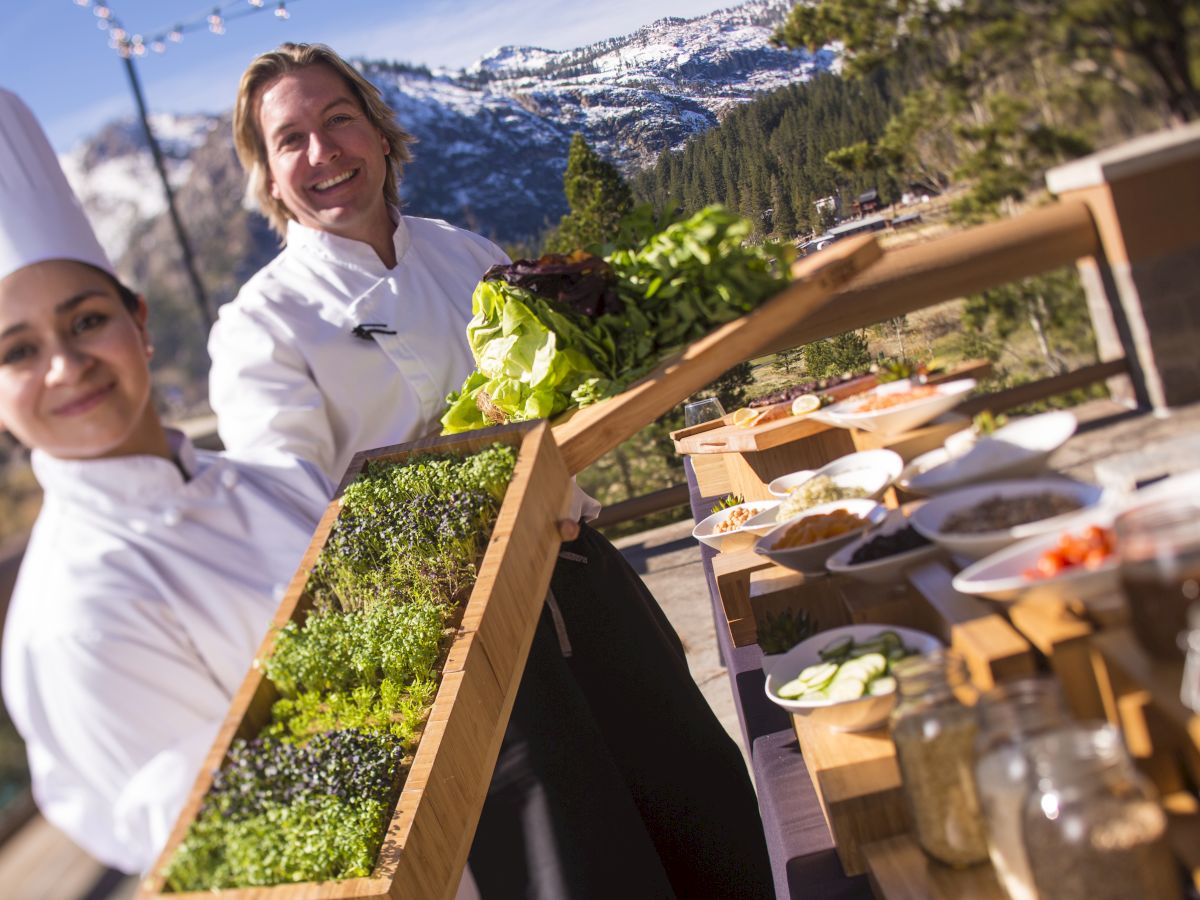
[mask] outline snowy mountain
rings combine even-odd
[[[139,224],[166,212],[166,201],[139,122],[126,121],[110,124],[94,137],[59,158],[64,170],[88,212],[100,242],[113,260],[119,260],[124,254],[133,231]],[[192,154],[216,127],[218,121],[210,116],[158,114],[150,117],[150,123],[162,150],[170,182],[175,190],[185,183],[193,171]]]
[[[715,125],[725,111],[760,94],[838,67],[836,53],[827,49],[814,55],[771,47],[768,37],[790,10],[794,0],[754,0],[695,19],[665,18],[625,36],[567,51],[502,46],[462,71],[433,71],[396,62],[365,61],[357,64],[395,109],[402,125],[419,139],[401,189],[407,213],[443,218],[505,242],[532,237],[566,212],[561,179],[572,134],[580,131],[597,151],[629,172],[653,162],[662,149],[682,147],[687,138]],[[247,213],[227,115],[219,117],[160,115],[151,124],[162,142],[184,222],[193,237],[204,280],[218,303],[230,297],[240,279],[271,257],[278,247],[260,219]],[[106,247],[138,284],[187,296],[153,165],[137,127],[118,122],[62,160]]]

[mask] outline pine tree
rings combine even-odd
[[[544,248],[549,252],[567,252],[579,248],[597,249],[614,238],[619,231],[621,219],[634,207],[631,191],[618,170],[593,151],[581,134],[576,133],[571,140],[564,180],[564,191],[571,211],[563,217],[558,226],[547,238]]]
[[[1017,0],[1006,4],[987,0],[871,0],[818,0],[797,5],[774,39],[789,46],[814,49],[834,41],[843,42],[845,71],[857,77],[897,65],[910,73],[913,88],[879,140],[854,135],[853,120],[866,104],[849,109],[832,131],[842,131],[841,152],[830,157],[856,192],[872,180],[867,168],[885,172],[896,184],[941,187],[951,179],[966,180],[971,192],[956,210],[967,221],[995,215],[1038,185],[1043,169],[1089,151],[1096,136],[1094,106],[1100,94],[1163,111],[1163,117],[1175,122],[1200,117],[1200,0]]]

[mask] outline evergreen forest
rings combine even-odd
[[[905,79],[890,68],[881,68],[867,77],[851,80],[828,74],[777,91],[730,111],[718,126],[690,140],[682,150],[664,152],[653,166],[634,175],[630,183],[636,199],[659,209],[678,207],[689,214],[711,203],[722,203],[758,223],[760,232],[787,236],[816,232],[833,223],[835,210],[818,200],[839,196],[847,207],[860,193],[875,188],[884,204],[893,200],[908,186],[897,184],[884,165],[846,174],[828,163],[827,155],[847,145],[878,139],[902,99]]]

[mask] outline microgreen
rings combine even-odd
[[[289,622],[278,631],[272,653],[263,661],[264,673],[280,692],[269,723],[253,741],[235,741],[189,831],[163,874],[172,890],[201,890],[366,876],[374,865],[406,758],[412,753],[437,690],[437,666],[454,606],[470,587],[517,459],[513,447],[495,446],[468,456],[428,454],[397,464],[372,463],[344,492],[341,511],[307,585],[316,607],[302,622]]]

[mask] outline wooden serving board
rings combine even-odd
[[[753,427],[744,427],[732,424],[732,414],[728,414],[720,420],[686,428],[671,434],[677,452],[683,455],[697,455],[709,453],[760,452],[812,436],[836,427],[807,416],[796,417],[788,415]],[[947,372],[929,377],[926,383],[937,384],[969,377],[979,379],[991,373],[991,363],[983,359],[971,359],[963,362]],[[866,375],[820,392],[838,402],[871,389],[879,383],[875,375]]]
[[[138,897],[218,897],[233,900],[298,900],[302,898],[393,898],[397,900],[452,900],[459,884],[561,542],[557,525],[568,500],[569,474],[546,422],[519,424],[359,453],[354,458],[337,495],[326,510],[253,665],[237,694],[161,856],[142,883]],[[374,871],[366,878],[198,893],[167,893],[160,873],[184,836],[234,738],[253,738],[267,722],[277,693],[257,662],[272,654],[276,629],[291,621],[303,621],[313,604],[305,589],[309,573],[327,539],[340,508],[340,493],[368,461],[398,462],[422,452],[472,453],[498,443],[519,447],[517,463],[459,627],[448,652],[438,692],[392,817]]]
[[[807,416],[788,415],[753,427],[743,427],[730,423],[708,430],[686,429],[672,434],[676,451],[684,455],[737,452],[759,452],[811,436],[834,427]],[[874,375],[867,375],[821,392],[837,401],[871,389],[879,382]]]
[[[827,302],[837,290],[882,257],[882,251],[874,236],[868,235],[839,242],[818,255],[798,261],[792,269],[793,281],[789,286],[750,313],[724,325],[667,360],[623,393],[569,415],[555,424],[554,434],[570,472],[579,472],[663,414],[709,384],[734,365],[751,358],[776,339],[780,331],[796,327]]]

